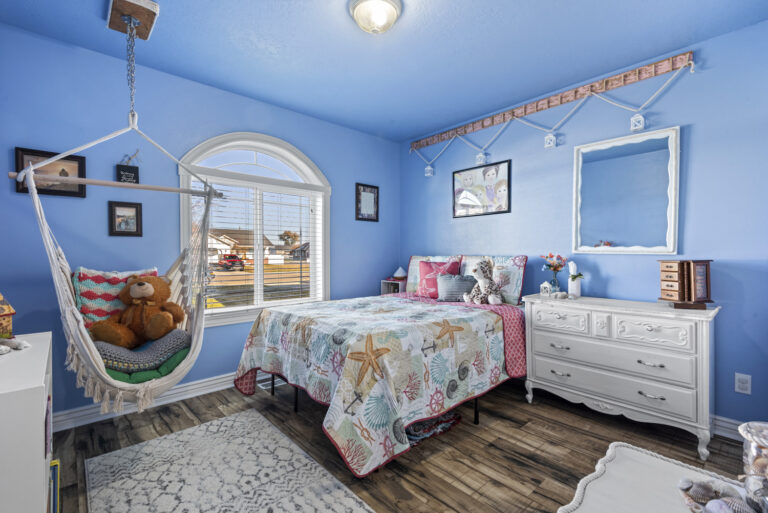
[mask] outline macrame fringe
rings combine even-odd
[[[102,399],[102,388],[99,382],[95,380],[93,399],[94,403],[99,403]],[[104,386],[105,391],[108,390]]]
[[[83,388],[85,385],[85,367],[82,362],[78,362],[76,368],[77,375],[76,378],[76,384],[77,388]]]
[[[120,389],[117,393],[113,402],[113,412],[116,413],[122,413],[123,409],[123,393]]]
[[[150,386],[142,385],[136,395],[136,401],[138,412],[141,413],[145,409],[151,406],[153,400],[153,396]]]
[[[104,393],[100,411],[101,414],[105,414],[109,412],[110,406],[110,392],[108,388]]]
[[[94,397],[94,393],[95,381],[92,375],[89,374],[89,375],[86,382],[84,394],[87,397]]]

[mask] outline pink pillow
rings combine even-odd
[[[437,276],[445,274],[457,275],[460,268],[460,261],[443,262],[421,261],[419,264],[419,272],[420,280],[417,295],[434,299],[438,298]]]

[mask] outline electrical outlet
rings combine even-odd
[[[735,373],[735,392],[744,394],[751,395],[751,375],[739,373]]]

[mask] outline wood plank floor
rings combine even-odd
[[[472,403],[459,407],[464,420],[448,433],[420,445],[365,479],[356,479],[346,468],[335,449],[319,428],[326,411],[300,391],[300,413],[293,413],[293,389],[287,386],[277,387],[275,398],[259,388],[252,398],[230,389],[151,409],[141,414],[131,414],[54,434],[54,457],[61,459],[62,513],[86,513],[85,459],[161,436],[254,407],[378,512],[479,512],[500,513],[523,512],[554,512],[559,506],[570,502],[579,480],[594,470],[594,465],[605,453],[610,442],[623,441],[732,477],[740,472],[741,445],[715,436],[710,446],[711,457],[704,465],[696,458],[696,437],[680,430],[635,422],[594,412],[580,405],[575,405],[542,391],[536,391],[534,403],[529,405],[525,400],[521,381],[513,379],[481,398],[480,425],[472,425]]]

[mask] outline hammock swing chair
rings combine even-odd
[[[125,16],[127,40],[127,61],[130,98],[129,126],[98,139],[27,167],[20,173],[9,173],[9,177],[26,182],[36,215],[53,278],[65,336],[68,341],[66,363],[68,369],[77,373],[76,384],[96,403],[101,402],[101,413],[122,412],[124,400],[136,403],[139,412],[152,405],[155,398],[175,385],[189,372],[200,352],[203,338],[207,257],[207,242],[210,208],[213,198],[222,196],[214,188],[138,128],[138,117],[134,109],[135,80],[134,76],[135,66],[134,47],[138,22],[133,16]],[[63,251],[57,242],[48,223],[37,191],[36,182],[86,184],[188,194],[204,198],[204,208],[200,224],[194,226],[187,246],[165,274],[172,282],[171,300],[182,306],[186,315],[181,327],[191,336],[191,346],[187,357],[168,375],[139,384],[127,383],[115,380],[107,374],[104,363],[85,326],[84,320],[76,305],[71,270]],[[203,184],[203,190],[185,189],[68,177],[36,175],[35,170],[73,154],[115,138],[130,131],[137,133]]]

